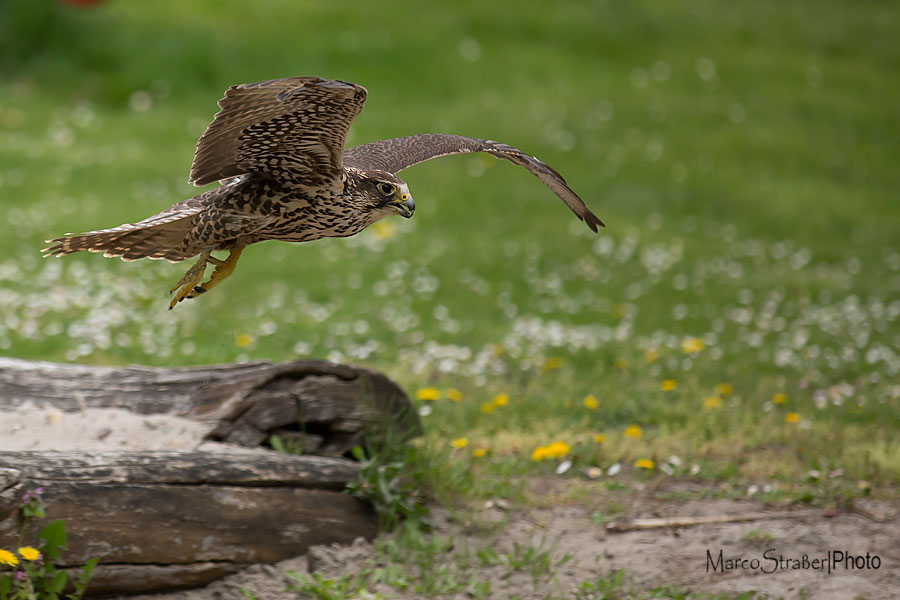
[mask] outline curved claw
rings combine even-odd
[[[192,298],[191,294],[201,281],[204,275],[209,256],[209,252],[202,252],[199,260],[193,265],[168,293],[175,295],[170,302],[169,311],[177,304],[186,298]]]
[[[177,291],[177,293],[170,303],[170,310],[178,303],[186,299],[192,299],[208,291],[232,273],[244,246],[239,246],[231,250],[228,259],[221,260],[211,256],[209,252],[203,252],[199,261],[193,265],[177,284],[173,287],[170,293]],[[216,266],[208,281],[201,283],[207,263],[212,263]]]

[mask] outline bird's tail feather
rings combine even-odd
[[[175,262],[187,259],[196,254],[185,247],[184,240],[192,225],[193,220],[190,215],[182,219],[172,220],[154,225],[126,224],[110,229],[89,232],[46,240],[50,245],[42,250],[43,257],[62,256],[84,250],[91,252],[102,253],[107,257],[120,257],[124,260],[129,261],[143,258],[164,259]]]

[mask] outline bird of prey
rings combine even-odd
[[[183,261],[199,255],[198,259],[171,290],[170,310],[179,302],[207,292],[231,274],[244,247],[265,240],[301,242],[327,237],[353,236],[383,217],[397,214],[410,219],[416,208],[407,184],[394,173],[435,157],[482,151],[524,167],[542,181],[595,233],[602,224],[553,168],[511,146],[496,141],[443,134],[421,134],[385,140],[345,149],[344,145],[349,126],[362,109],[368,92],[361,85],[315,77],[294,77],[232,86],[218,103],[221,109],[198,141],[188,181],[199,186],[218,181],[220,185],[136,223],[49,240],[43,256],[63,256],[83,249],[128,261],[143,258]],[[214,258],[211,252],[229,250],[227,259]],[[215,267],[207,281],[203,280],[208,263]]]

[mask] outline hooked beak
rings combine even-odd
[[[415,203],[411,195],[407,193],[398,196],[398,199],[395,204],[399,214],[405,218],[411,218],[415,211]]]

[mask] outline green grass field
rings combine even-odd
[[[413,394],[437,395],[423,415],[438,496],[472,498],[515,493],[521,477],[552,474],[559,460],[532,460],[535,448],[563,441],[574,466],[565,477],[619,464],[632,479],[687,477],[723,483],[737,495],[756,484],[762,496],[842,502],[870,491],[892,494],[900,480],[900,148],[898,8],[890,3],[814,2],[449,2],[423,9],[420,2],[314,5],[304,2],[178,2],[107,2],[87,10],[18,0],[0,6],[0,187],[7,226],[0,242],[0,351],[14,357],[94,363],[167,365],[310,357],[357,363],[385,371]],[[197,192],[185,182],[196,139],[216,110],[215,102],[230,84],[300,74],[345,79],[368,87],[368,105],[352,129],[350,144],[430,130],[498,139],[536,155],[559,170],[608,227],[594,236],[529,173],[487,156],[457,157],[423,164],[403,173],[420,208],[413,220],[388,219],[355,238],[297,245],[269,242],[245,251],[235,274],[213,293],[168,311],[167,291],[188,265],[110,260],[91,254],[41,260],[42,239],[137,221]],[[652,470],[634,466],[638,459],[654,461]]]

